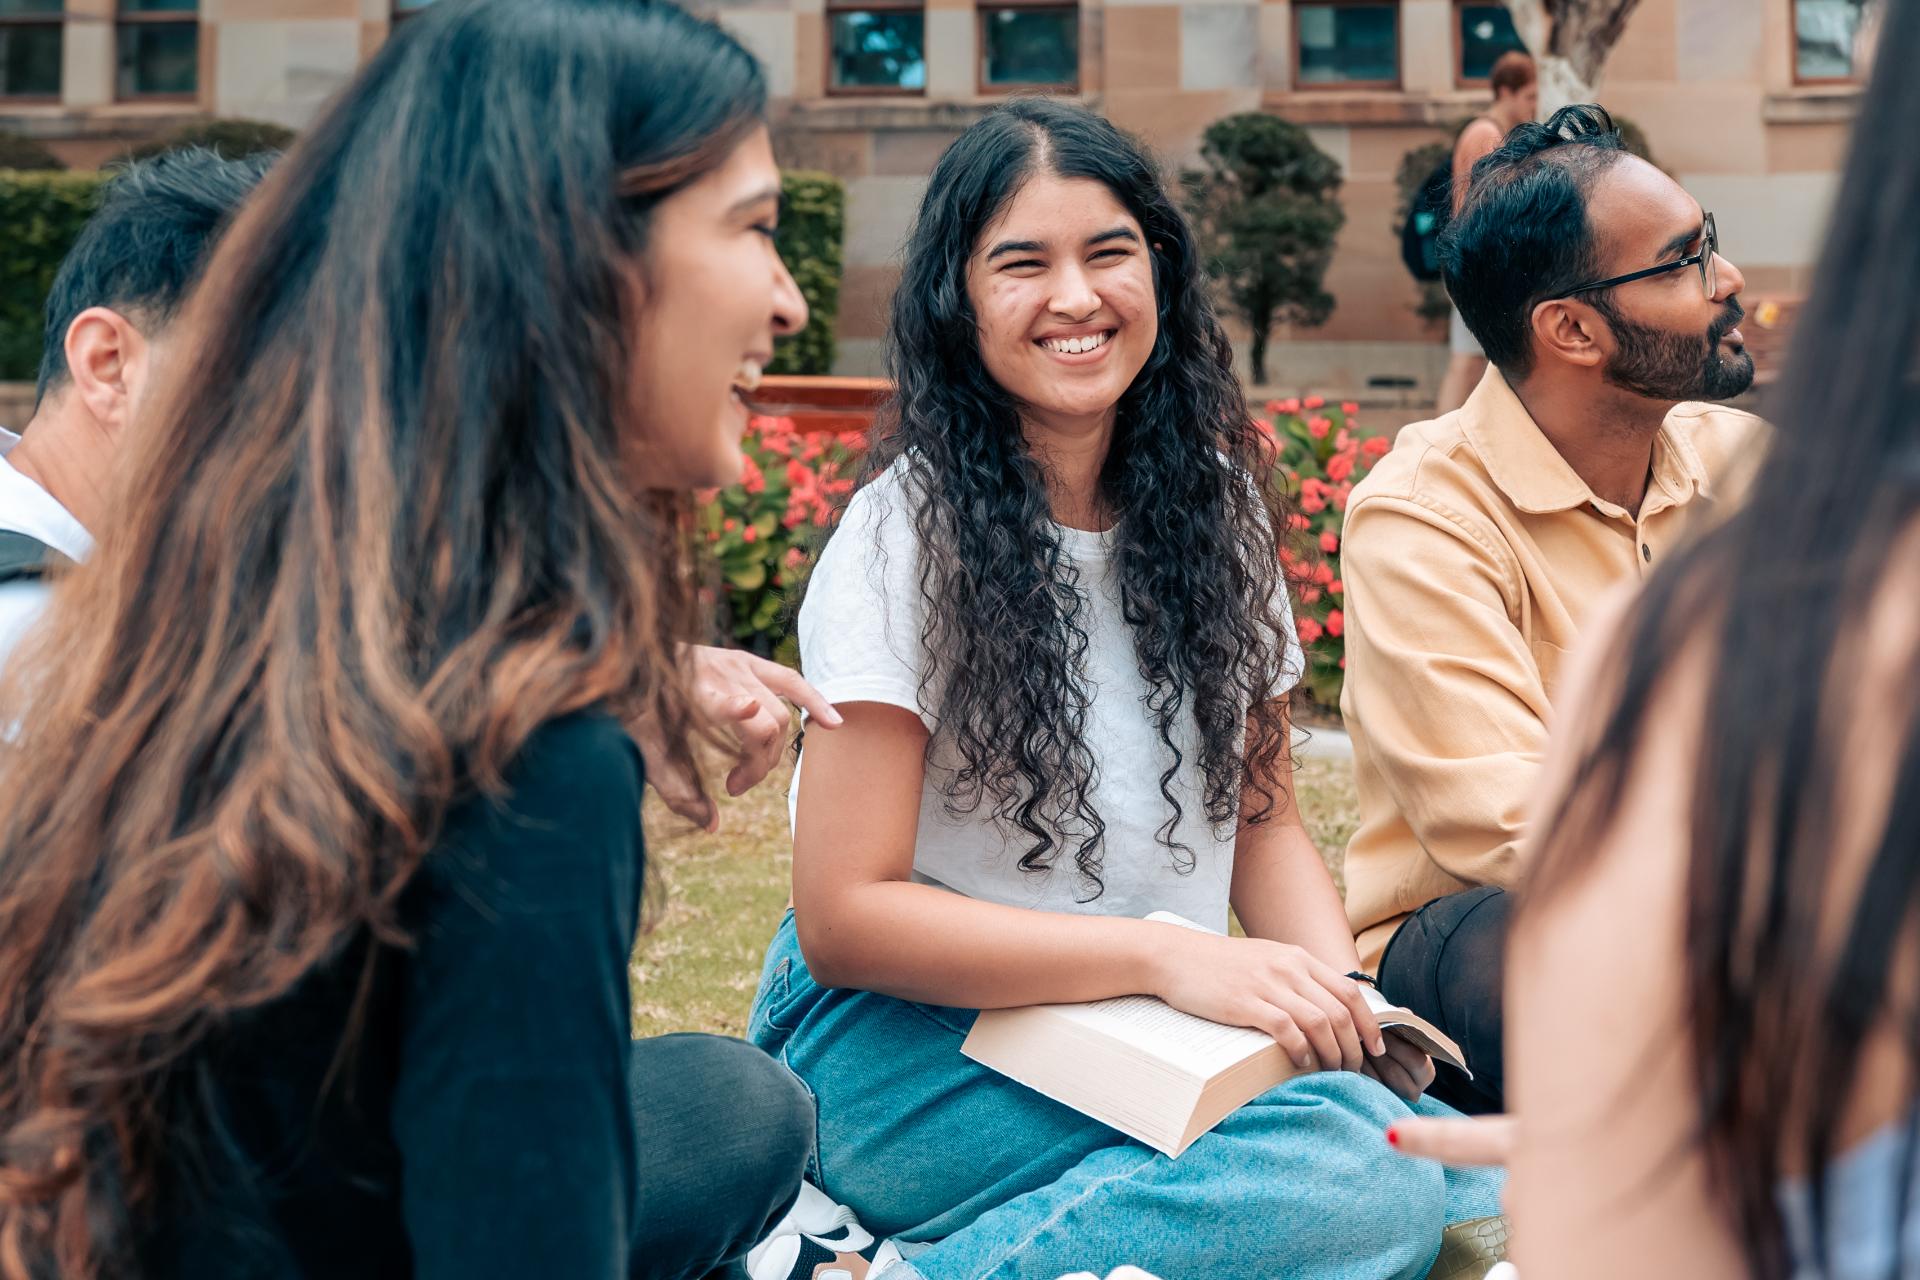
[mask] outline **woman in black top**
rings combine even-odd
[[[276,169],[228,234],[178,322],[178,357],[138,416],[113,523],[93,559],[61,586],[33,650],[11,666],[0,817],[0,1277],[595,1277],[700,1275],[743,1252],[795,1195],[811,1129],[806,1101],[771,1061],[734,1042],[682,1037],[631,1046],[627,975],[643,872],[637,728],[676,777],[693,776],[697,718],[678,657],[694,622],[679,538],[686,490],[736,478],[747,386],[806,309],[770,243],[778,201],[759,68],[730,37],[659,0],[447,0],[400,32]]]

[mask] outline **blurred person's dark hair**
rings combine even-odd
[[[1442,268],[1448,294],[1492,364],[1516,381],[1532,369],[1531,316],[1536,304],[1563,295],[1595,277],[1598,258],[1595,230],[1588,216],[1589,195],[1599,174],[1626,155],[1609,114],[1595,104],[1561,107],[1544,124],[1525,122],[1512,129],[1497,148],[1474,165],[1467,201],[1441,238]],[[1604,289],[1584,296],[1604,314]]]
[[[185,149],[135,162],[117,171],[105,185],[100,202],[56,274],[47,299],[37,395],[41,400],[68,377],[65,349],[67,331],[79,314],[96,305],[122,312],[144,329],[169,323],[197,277],[216,238],[277,157],[274,153],[229,160],[207,149]]]
[[[1580,875],[1616,813],[1655,710],[1680,703],[1701,708],[1700,757],[1685,825],[1690,841],[1682,999],[1708,1169],[1756,1277],[1784,1277],[1788,1263],[1776,1190],[1786,1177],[1804,1178],[1812,1191],[1817,1249],[1832,1229],[1827,1181],[1870,1038],[1885,1027],[1906,1051],[1908,1089],[1920,1074],[1920,1021],[1913,1016],[1910,960],[1920,918],[1920,658],[1904,634],[1891,646],[1869,618],[1910,616],[1920,557],[1920,304],[1920,150],[1912,143],[1920,102],[1920,4],[1890,5],[1810,296],[1799,312],[1782,379],[1768,406],[1778,437],[1741,511],[1653,575],[1616,647],[1590,731],[1595,741],[1548,834],[1532,897],[1543,900]],[[1712,656],[1706,689],[1674,687],[1675,654],[1704,645]],[[1878,723],[1896,750],[1861,751],[1861,726]],[[1905,1129],[1898,1169],[1915,1167],[1915,1127]],[[1885,797],[1885,811],[1859,813],[1860,796]],[[1886,1202],[1903,1218],[1913,1210],[1896,1187]],[[1893,1221],[1894,1240],[1911,1240],[1911,1226]]]
[[[1521,50],[1509,50],[1499,56],[1491,67],[1489,75],[1489,86],[1496,96],[1504,92],[1510,93],[1519,92],[1536,83],[1537,71],[1535,62],[1531,55]]]

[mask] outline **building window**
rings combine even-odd
[[[828,8],[828,91],[837,94],[924,94],[926,88],[925,15],[919,0],[881,0],[877,3],[858,3],[835,2]]]
[[[1078,90],[1080,78],[1079,49],[1079,15],[1077,7],[1061,7],[1054,3],[1026,3],[979,8],[981,60],[980,89],[983,93],[1009,89],[1049,89],[1069,92]]]
[[[199,43],[198,0],[119,0],[117,39],[118,53],[116,90],[120,99],[197,97],[199,85]]]
[[[1462,86],[1485,85],[1489,80],[1493,64],[1508,51],[1526,51],[1526,47],[1514,28],[1510,12],[1503,3],[1460,3],[1458,7],[1456,31],[1458,56],[1455,79]]]
[[[0,0],[0,98],[59,100],[63,51],[62,0]]]
[[[1854,60],[1856,38],[1861,20],[1863,0],[1793,0],[1796,42],[1795,79],[1800,82],[1852,81],[1859,75]]]
[[[1396,88],[1399,83],[1399,5],[1378,0],[1296,0],[1293,5],[1297,88]]]

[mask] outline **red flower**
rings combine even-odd
[[[752,525],[748,525],[742,531],[742,538],[743,542],[751,544],[757,541],[759,536],[756,528]]]
[[[1270,408],[1277,413],[1289,415],[1297,414],[1301,408],[1301,402],[1296,398],[1290,398],[1273,403]]]
[[[1324,406],[1326,402],[1323,396],[1314,395],[1306,398],[1302,403],[1303,407],[1307,410],[1311,411],[1320,409]]]
[[[1301,618],[1296,620],[1296,630],[1299,641],[1304,645],[1310,645],[1315,643],[1321,638],[1322,630],[1320,624],[1311,618]]]
[[[1339,670],[1345,670],[1347,665],[1344,656],[1338,660],[1337,665]]]
[[[789,569],[798,569],[806,563],[806,554],[800,547],[791,547],[782,559],[783,565]]]
[[[737,521],[731,518],[723,519],[722,530],[730,532],[735,530],[737,526]]]
[[[1330,501],[1335,510],[1342,513],[1346,511],[1348,503],[1353,487],[1352,483],[1344,483],[1335,488],[1331,494]]]
[[[1375,461],[1384,456],[1390,451],[1392,441],[1387,437],[1383,436],[1369,437],[1361,443],[1360,450],[1363,456]]]
[[[1302,603],[1310,604],[1318,602],[1322,595],[1321,591],[1317,588],[1309,586],[1301,589],[1299,594]]]
[[[1274,399],[1266,402],[1263,409],[1269,414],[1280,414],[1288,411],[1284,408],[1282,400]]]
[[[1314,582],[1321,585],[1329,585],[1334,579],[1333,572],[1329,566],[1323,563],[1315,566],[1311,575]]]
[[[1335,578],[1332,582],[1328,584],[1328,590],[1330,594],[1340,595],[1344,596],[1344,584],[1343,580],[1339,578]]]
[[[1355,464],[1353,456],[1347,453],[1337,453],[1328,459],[1326,466],[1326,472],[1329,478],[1336,482],[1347,481],[1352,475]]]
[[[1338,609],[1330,610],[1325,621],[1325,628],[1328,635],[1335,638],[1341,637],[1344,630],[1344,619],[1342,611]]]
[[[1305,516],[1297,513],[1290,518],[1290,527],[1296,530],[1304,530],[1308,528],[1310,523]]]
[[[1335,452],[1343,452],[1351,450],[1354,446],[1352,433],[1343,426],[1335,437],[1334,444]]]
[[[1330,530],[1321,532],[1320,545],[1323,552],[1329,554],[1337,553],[1340,545],[1340,540],[1337,534]]]
[[[1340,407],[1343,415],[1350,419],[1354,417],[1359,413],[1360,407],[1356,402],[1348,401],[1342,403]]]
[[[1307,427],[1309,434],[1316,439],[1324,439],[1329,433],[1332,427],[1331,420],[1322,416],[1317,416],[1309,420]]]

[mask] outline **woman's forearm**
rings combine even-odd
[[[831,906],[813,909],[803,899],[795,916],[802,950],[813,977],[824,985],[868,990],[919,1002],[965,1008],[1013,1007],[1038,1003],[1077,1002],[1158,990],[1161,956],[1178,927],[1130,918],[1043,912],[980,901],[927,885],[886,880],[836,891]]]
[[[1342,974],[1358,969],[1359,959],[1342,900],[1311,837],[1292,815],[1277,815],[1268,822],[1242,829],[1236,852],[1231,898],[1236,914],[1248,935],[1297,945]]]

